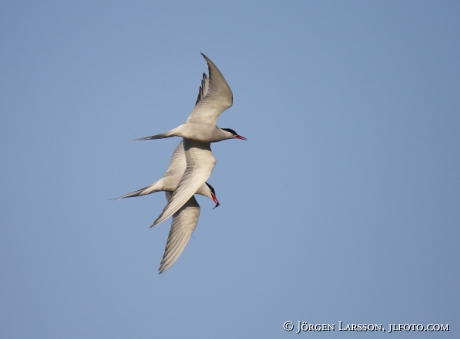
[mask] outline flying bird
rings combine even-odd
[[[206,142],[218,142],[223,140],[237,138],[237,139],[246,140],[246,138],[238,134],[233,130],[229,128],[221,128],[217,127],[217,121],[220,115],[227,109],[232,106],[233,100],[233,94],[222,74],[212,61],[202,53],[208,65],[209,75],[209,79],[204,72],[202,82],[196,104],[190,115],[185,123],[165,133],[155,135],[136,139],[137,140],[148,140],[159,139],[177,136],[197,141]]]
[[[193,194],[178,211],[174,213],[170,230],[163,258],[160,265],[159,272],[160,274],[170,268],[179,257],[185,248],[193,232],[197,225],[200,212],[200,207]],[[181,141],[173,152],[167,171],[161,179],[151,185],[119,197],[118,199],[141,196],[161,191],[165,191],[167,202],[171,199],[172,193],[176,188],[186,168],[185,152],[184,150],[183,141]],[[195,194],[199,194],[208,197],[216,204],[214,208],[218,207],[219,203],[216,196],[214,188],[206,182],[196,190]]]

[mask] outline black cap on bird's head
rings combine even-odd
[[[242,136],[237,134],[233,129],[227,128],[220,128],[223,130],[228,132],[232,134],[234,138],[237,138],[241,140],[247,140],[246,138]]]
[[[214,188],[208,183],[206,181],[206,184],[210,190],[211,192],[211,197],[214,202],[215,203],[216,203],[215,207],[212,209],[214,209],[220,205],[220,204],[217,199]]]

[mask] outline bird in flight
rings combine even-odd
[[[185,248],[193,232],[197,225],[200,212],[200,207],[193,194],[184,205],[173,215],[171,227],[168,238],[163,258],[160,265],[159,272],[161,274],[174,264]],[[186,168],[185,152],[182,140],[175,149],[171,157],[168,169],[160,180],[148,186],[122,196],[116,199],[135,197],[142,196],[161,191],[165,191],[167,201],[169,201],[179,182],[183,173]],[[194,193],[208,197],[216,204],[214,208],[218,207],[219,205],[214,188],[210,184],[206,182]]]

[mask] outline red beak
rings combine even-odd
[[[244,141],[248,140],[244,137],[239,135],[236,135],[235,138],[237,138],[241,140],[246,140]]]
[[[215,195],[212,193],[211,192],[211,196],[214,203],[216,204],[214,208],[213,209],[217,208],[220,204],[217,199]]]

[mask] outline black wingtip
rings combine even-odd
[[[205,55],[206,54],[200,53],[204,58],[206,61],[207,62],[211,60]]]

